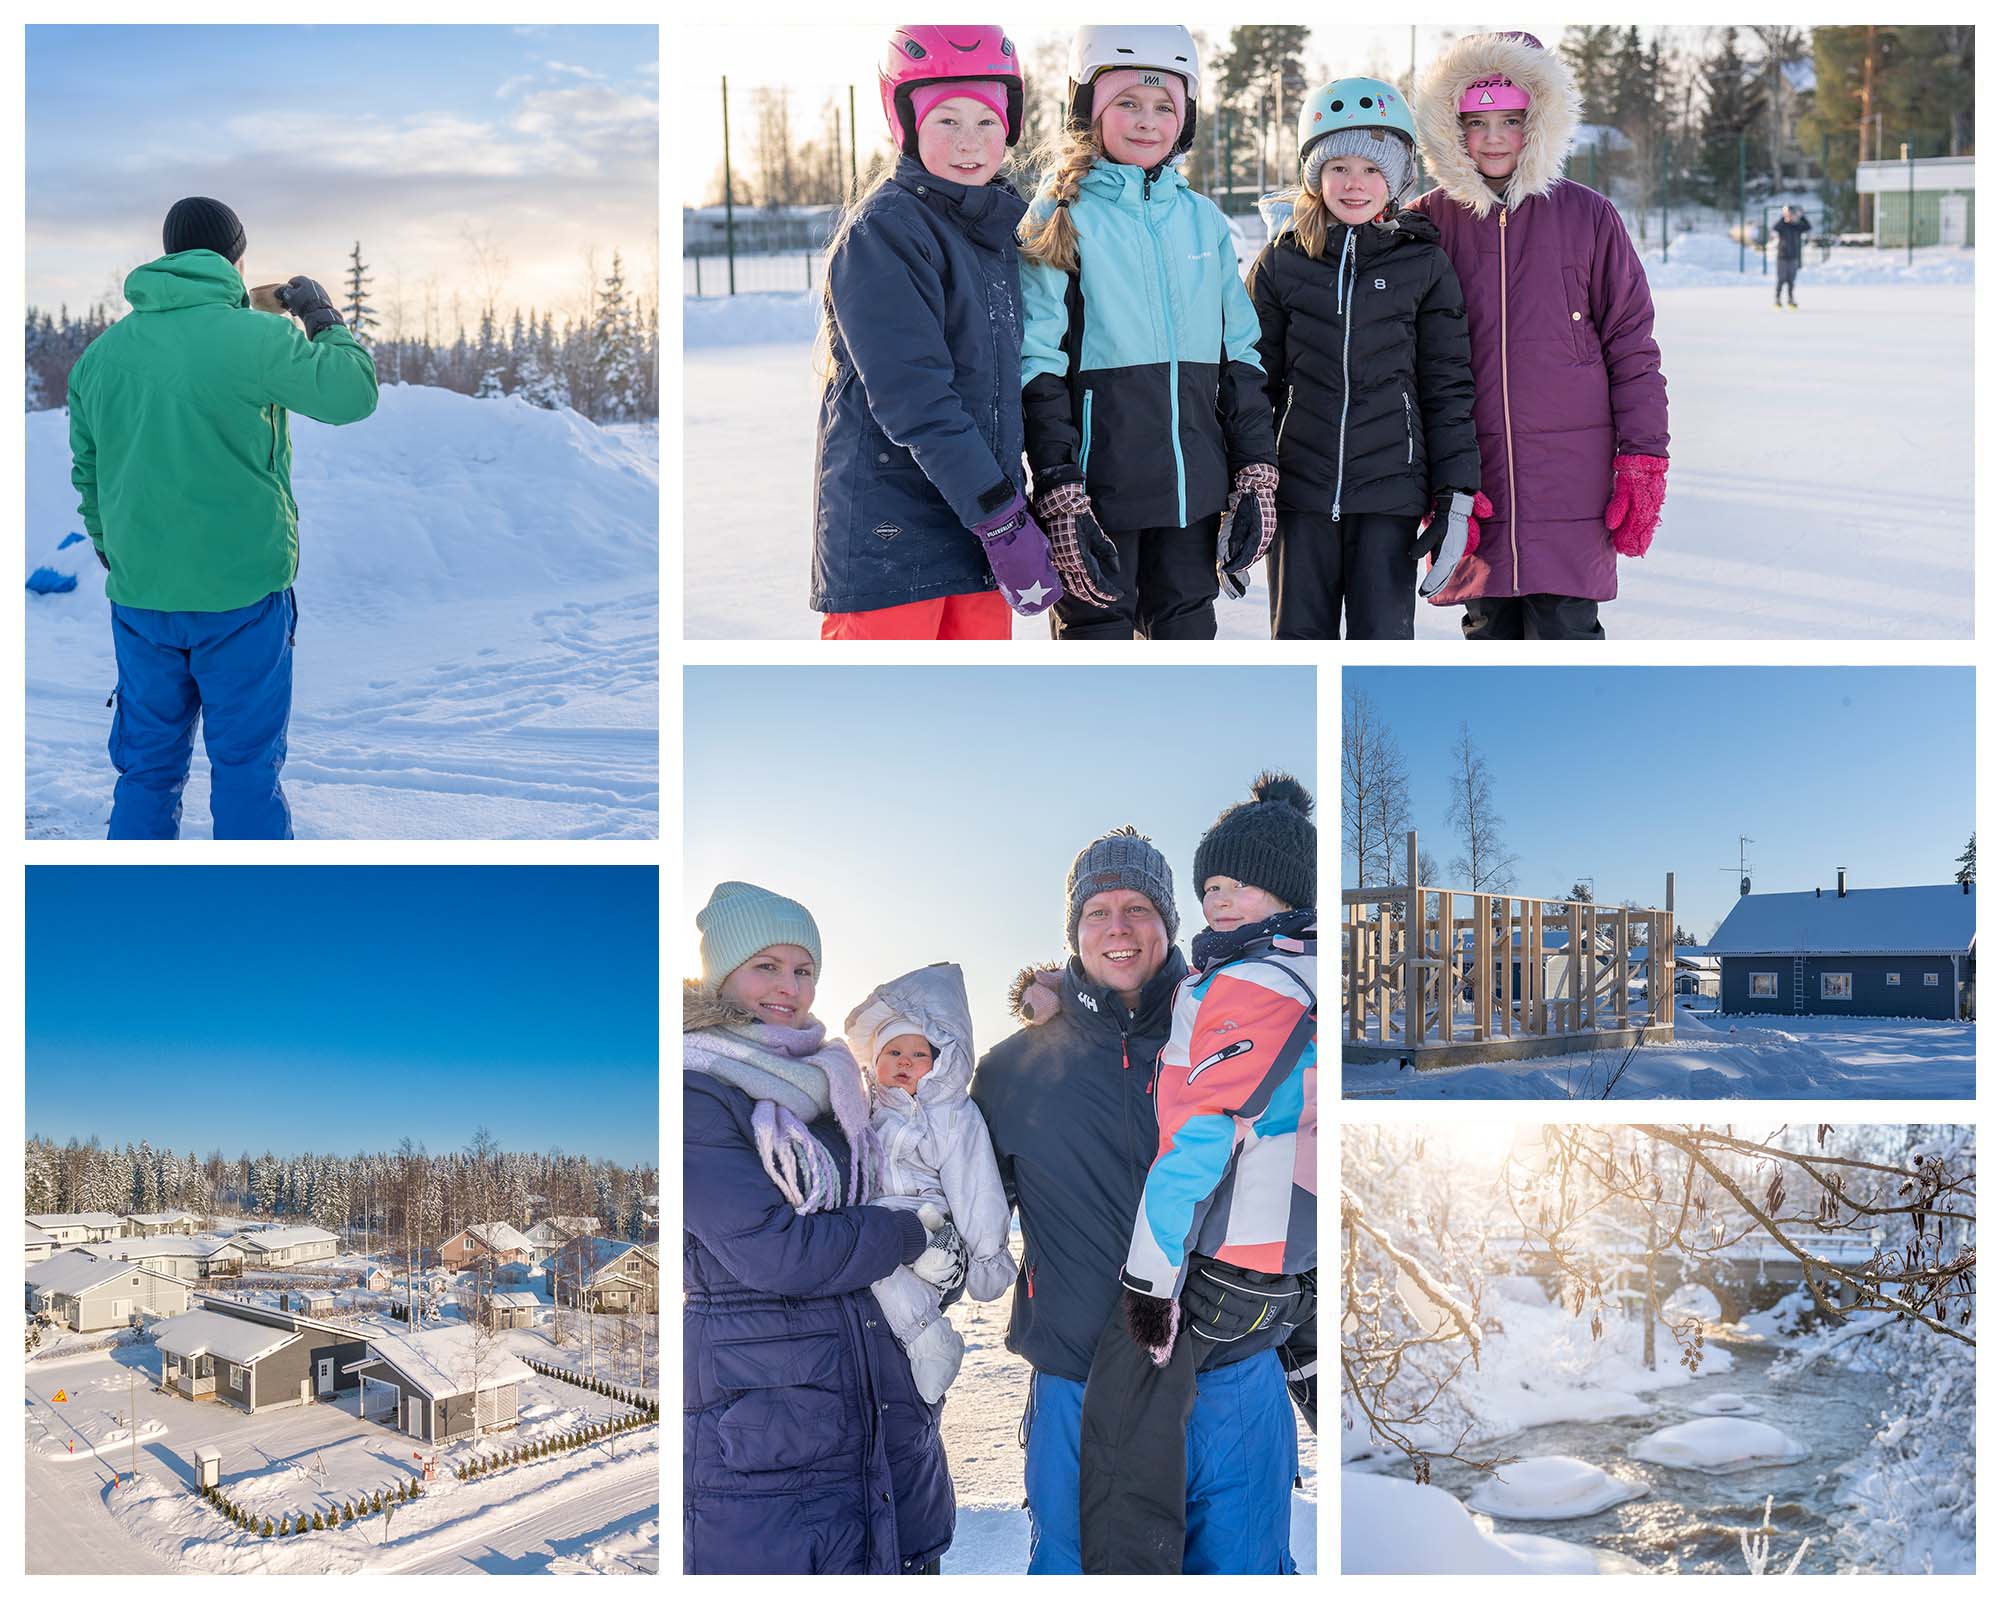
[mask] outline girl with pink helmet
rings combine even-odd
[[[1462,629],[1467,638],[1603,638],[1597,607],[1617,595],[1617,558],[1643,558],[1651,544],[1665,495],[1668,440],[1666,389],[1647,278],[1618,212],[1605,197],[1560,175],[1582,110],[1579,91],[1562,59],[1524,32],[1461,37],[1430,66],[1416,95],[1418,147],[1438,185],[1414,207],[1435,224],[1464,292],[1476,390],[1474,409],[1484,493],[1494,505],[1479,540],[1432,603],[1465,605]]]
[[[905,25],[891,32],[878,75],[882,110],[900,160],[849,212],[829,250],[823,323],[811,600],[826,638],[1007,638],[1015,615],[1039,616],[1062,594],[1046,538],[1026,503],[1018,374],[1022,333],[1015,232],[1026,206],[1000,169],[1021,131],[1022,78],[1012,41],[995,25]]]

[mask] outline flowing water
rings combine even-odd
[[[1513,1457],[1571,1455],[1619,1477],[1649,1483],[1651,1494],[1590,1516],[1552,1521],[1492,1518],[1497,1532],[1540,1534],[1617,1552],[1656,1572],[1744,1573],[1738,1531],[1762,1525],[1765,1495],[1771,1495],[1772,1566],[1783,1567],[1804,1537],[1813,1540],[1799,1572],[1824,1573],[1838,1570],[1832,1532],[1846,1513],[1835,1501],[1844,1466],[1865,1449],[1891,1387],[1884,1375],[1852,1372],[1826,1361],[1778,1380],[1769,1372],[1781,1350],[1764,1343],[1735,1344],[1711,1337],[1711,1345],[1730,1350],[1735,1366],[1654,1396],[1651,1415],[1602,1421],[1564,1422],[1526,1429],[1491,1446]],[[1628,1455],[1627,1447],[1655,1431],[1695,1417],[1688,1403],[1730,1391],[1763,1408],[1753,1420],[1780,1428],[1809,1453],[1799,1463],[1716,1474],[1643,1462]],[[1464,1501],[1483,1475],[1442,1460],[1435,1465],[1435,1483]],[[1663,1343],[1663,1359],[1673,1359],[1671,1343]]]

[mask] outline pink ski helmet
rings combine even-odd
[[[1015,145],[1022,129],[1023,86],[1018,57],[1011,40],[998,25],[905,25],[895,28],[885,48],[878,79],[883,110],[891,135],[903,155],[915,154],[917,125],[910,96],[917,87],[955,80],[995,81],[1003,87],[1006,101],[1007,145]]]
[[[1527,110],[1532,102],[1529,93],[1512,79],[1501,73],[1491,73],[1481,77],[1468,86],[1462,95],[1457,109],[1460,115],[1489,111]],[[1490,37],[1540,50],[1544,48],[1537,37],[1521,30],[1496,33]]]

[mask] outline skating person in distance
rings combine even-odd
[[[1119,1278],[1159,1137],[1153,1070],[1170,1033],[1175,993],[1189,967],[1173,943],[1178,927],[1170,865],[1151,843],[1129,827],[1105,834],[1078,853],[1066,884],[1067,961],[1021,972],[1012,999],[1022,1029],[987,1052],[974,1074],[972,1094],[987,1122],[1006,1193],[1018,1210],[1024,1251],[1005,1344],[1033,1368],[1024,1422],[1030,1573],[1081,1573],[1082,1412],[1094,1357],[1108,1329],[1123,1339]],[[1276,1347],[1284,1337],[1275,1320],[1268,1320],[1216,1352],[1200,1375],[1187,1435],[1186,1535],[1180,1558],[1187,1573],[1276,1573],[1294,1570],[1289,1550],[1290,1499],[1297,1458],[1297,1432]],[[1259,1321],[1267,1297],[1213,1284],[1234,1324]]]
[[[1461,628],[1468,639],[1602,639],[1598,606],[1617,596],[1617,557],[1641,558],[1650,546],[1663,504],[1668,463],[1667,401],[1648,282],[1621,218],[1608,199],[1560,174],[1580,113],[1580,94],[1565,63],[1528,34],[1494,33],[1459,38],[1426,70],[1416,98],[1418,147],[1438,184],[1413,207],[1436,225],[1465,295],[1476,389],[1474,409],[1485,494],[1493,505],[1478,544],[1432,603],[1465,605]]]
[[[1473,419],[1474,388],[1462,293],[1432,221],[1404,208],[1416,184],[1414,126],[1400,90],[1372,78],[1344,78],[1318,87],[1301,104],[1296,131],[1302,182],[1293,196],[1273,196],[1274,235],[1250,270],[1248,288],[1259,319],[1266,393],[1277,422],[1279,528],[1267,562],[1274,638],[1338,639],[1344,611],[1348,638],[1412,638],[1419,557],[1443,555],[1447,568],[1477,548],[1481,457]]]
[[[1026,315],[1021,389],[1037,513],[1049,533],[1067,594],[1054,613],[1054,634],[1061,639],[1213,638],[1217,593],[1240,597],[1275,534],[1278,469],[1256,345],[1257,323],[1240,279],[1231,229],[1217,206],[1191,190],[1177,166],[1194,139],[1200,91],[1199,64],[1191,35],[1179,26],[1114,25],[1082,28],[1071,43],[1067,127],[1038,161],[1045,175],[1022,229],[1022,284]]]
[[[310,277],[247,291],[241,269],[247,240],[237,214],[217,200],[190,196],[170,208],[162,231],[165,255],[132,271],[123,288],[133,310],[93,342],[71,370],[68,392],[73,475],[86,530],[106,571],[118,675],[108,748],[118,779],[109,826],[110,839],[176,838],[198,718],[212,769],[211,806],[215,838],[291,838],[293,818],[279,779],[286,754],[297,621],[298,509],[292,493],[288,410],[333,425],[361,421],[375,410],[378,384],[372,360]]]
[[[1000,169],[1021,128],[1022,84],[1015,48],[1000,27],[908,25],[893,30],[878,75],[882,108],[901,159],[849,213],[830,246],[823,317],[811,605],[824,614],[822,638],[1005,639],[1014,613],[1039,616],[1061,593],[1046,538],[1025,502],[1020,406],[1008,376],[1019,368],[1022,327],[1014,230],[1026,208]]]
[[[1186,1421],[1197,1404],[1202,1374],[1236,1343],[1274,1324],[1285,1330],[1279,1353],[1293,1397],[1316,1429],[1316,837],[1309,793],[1291,777],[1267,772],[1252,783],[1252,799],[1224,810],[1194,852],[1206,926],[1191,945],[1191,969],[1175,993],[1171,1029],[1154,1079],[1159,1140],[1130,1233],[1122,1311],[1100,1336],[1083,1402],[1080,1493],[1083,1563],[1085,1572],[1180,1572],[1188,1534]],[[1289,1488],[1274,1477],[1257,1511],[1274,1522],[1289,1515]]]
[[[928,1230],[915,1212],[876,1205],[880,1154],[861,1072],[849,1050],[810,1014],[822,961],[818,924],[801,904],[749,883],[719,883],[700,914],[702,977],[683,983],[684,1292],[684,1572],[750,1574],[933,1572],[952,1539],[956,1508],[935,1407],[925,1402],[869,1286],[907,1265],[932,1282],[956,1283],[965,1273],[964,1243],[952,1229]]]
[[[1776,280],[1774,305],[1788,305],[1790,309],[1796,309],[1795,286],[1802,259],[1803,240],[1811,231],[1810,223],[1796,206],[1788,204],[1784,207],[1779,219],[1772,227],[1776,245]]]
[[[1009,1211],[985,1123],[967,1095],[974,1057],[969,1005],[960,968],[946,963],[924,967],[877,987],[846,1019],[845,1038],[857,1061],[869,1064],[872,1123],[883,1154],[876,1204],[916,1211],[929,1230],[949,1223],[966,1243],[965,1291],[978,1301],[996,1300],[1011,1287],[1017,1269],[1008,1247]],[[957,1286],[900,1266],[873,1286],[884,1315],[907,1353],[919,1392],[927,1402],[940,1402],[959,1369],[966,1347],[943,1310],[943,1294]]]

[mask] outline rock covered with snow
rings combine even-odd
[[[1810,1453],[1798,1441],[1772,1425],[1731,1417],[1715,1416],[1664,1428],[1630,1445],[1627,1452],[1637,1459],[1671,1467],[1685,1467],[1712,1473],[1725,1473],[1801,1461]]]
[[[1342,1569],[1345,1574],[1475,1574],[1640,1572],[1643,1568],[1620,1555],[1538,1535],[1492,1533],[1445,1490],[1361,1472],[1341,1473]]]
[[[1472,1510],[1511,1520],[1558,1520],[1588,1516],[1650,1493],[1648,1484],[1615,1477],[1593,1464],[1568,1456],[1527,1457],[1501,1466],[1469,1496],[1466,1503]]]
[[[1740,1394],[1724,1390],[1687,1403],[1687,1408],[1698,1415],[1727,1417],[1732,1416],[1744,1417],[1761,1415],[1763,1408]]]

